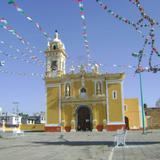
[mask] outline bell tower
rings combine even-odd
[[[57,30],[56,29],[53,41],[49,42],[48,43],[48,47],[46,51],[45,50],[46,58],[46,77],[50,78],[59,77],[60,77],[65,74],[65,66],[67,55],[65,49],[65,47],[61,40],[59,39],[59,35]]]

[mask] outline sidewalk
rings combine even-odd
[[[12,159],[21,160],[36,160],[34,159],[43,160],[102,160],[160,160],[160,130],[155,130],[144,135],[141,134],[141,131],[129,131],[126,140],[127,146],[124,147],[114,148],[113,137],[114,132],[85,132],[63,133],[44,133],[46,132],[38,133],[27,133],[23,136],[12,137],[12,136],[4,138],[0,138],[0,154],[1,160],[14,160]]]

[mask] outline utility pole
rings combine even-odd
[[[141,102],[142,116],[142,122],[143,132],[142,132],[144,135],[145,131],[145,118],[144,105],[143,93],[143,89],[142,82],[141,71],[139,74],[140,90],[141,98]]]
[[[19,102],[18,101],[14,101],[13,103],[15,106],[15,112],[17,116],[19,113]]]

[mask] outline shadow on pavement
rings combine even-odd
[[[76,146],[83,146],[98,145],[106,145],[110,147],[113,146],[115,146],[115,143],[112,141],[70,141],[66,140],[64,141],[48,142],[31,142],[33,143],[47,145],[61,145]],[[128,146],[130,145],[134,146],[135,144],[135,146],[142,145],[149,145],[160,144],[160,141],[155,142],[153,141],[149,141],[145,142],[126,142],[127,147]]]

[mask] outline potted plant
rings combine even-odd
[[[65,130],[66,132],[70,132],[71,128],[71,126],[65,126]]]
[[[96,126],[97,131],[103,131],[103,125],[100,125],[100,124]]]

